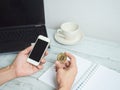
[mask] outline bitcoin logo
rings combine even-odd
[[[64,63],[66,61],[67,57],[64,53],[59,53],[57,56],[57,60],[61,62],[62,63]]]

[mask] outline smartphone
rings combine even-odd
[[[43,58],[44,54],[48,47],[50,43],[50,39],[44,36],[41,35],[40,34],[35,42],[33,49],[30,53],[28,58],[27,61],[28,62],[36,66],[38,66],[40,64],[40,60]]]

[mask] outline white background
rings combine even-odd
[[[119,43],[120,43],[120,0],[44,0],[45,7],[45,11],[46,25],[48,28],[56,29],[57,30],[59,28],[60,24],[69,21],[73,21],[79,24],[80,26],[80,30],[84,32],[86,36],[96,37],[101,39],[113,41]]]

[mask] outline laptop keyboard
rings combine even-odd
[[[40,33],[41,34],[46,36],[46,33],[45,26],[41,26],[39,27],[27,27],[23,28],[23,27],[18,29],[16,28],[12,29],[14,28],[8,30],[4,30],[0,31],[0,43],[7,42],[14,42],[25,41],[23,42],[29,41],[27,42],[32,41],[34,42]]]

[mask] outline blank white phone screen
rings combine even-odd
[[[48,44],[48,42],[38,39],[29,57],[30,58],[38,62],[39,62],[39,61],[43,54],[45,49],[46,49],[46,47]]]

